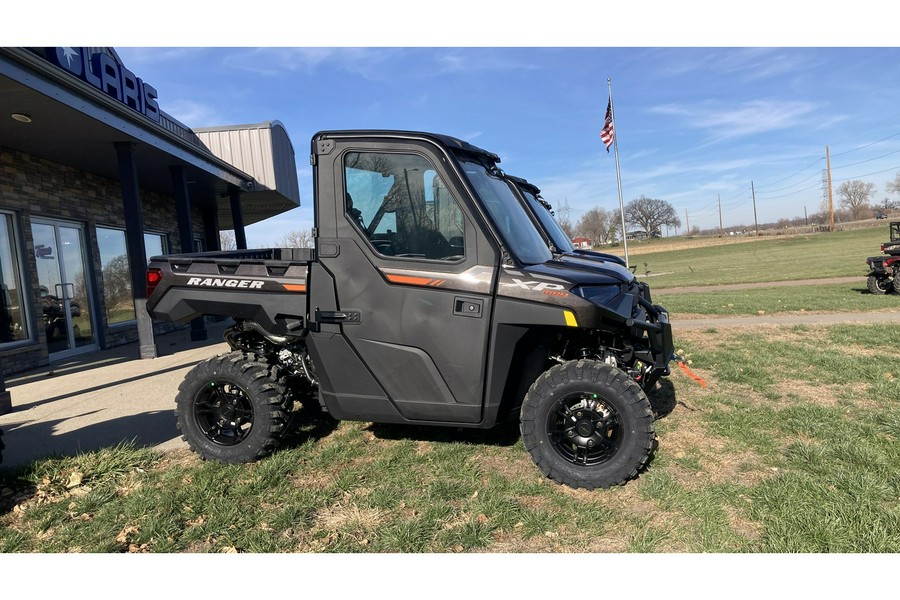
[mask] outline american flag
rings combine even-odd
[[[602,142],[604,143],[608,153],[610,147],[612,144],[615,136],[615,132],[613,122],[611,103],[611,98],[606,111],[605,120],[605,125],[600,134]]]

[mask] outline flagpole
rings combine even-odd
[[[619,201],[624,251],[625,268],[630,268],[627,243],[627,238],[625,224],[624,209],[621,178],[620,171],[618,149],[618,130],[615,124],[615,115],[611,87],[611,78],[607,79],[609,91],[609,105],[612,118],[614,134],[613,139],[618,189],[618,197]]]

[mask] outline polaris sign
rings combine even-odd
[[[158,123],[161,118],[157,101],[157,90],[137,77],[129,70],[116,62],[112,56],[104,53],[95,53],[88,55],[88,48],[61,47],[48,49],[47,57],[51,62],[154,121]]]

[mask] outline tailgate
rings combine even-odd
[[[152,318],[165,321],[184,322],[203,315],[230,317],[256,321],[268,331],[277,334],[297,333],[304,327],[307,311],[307,284],[311,254],[307,253],[308,258],[299,260],[289,255],[288,260],[261,258],[235,258],[235,253],[203,253],[153,257],[149,267],[147,309]],[[159,277],[155,285],[149,281],[150,277]]]

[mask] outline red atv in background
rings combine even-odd
[[[874,294],[884,294],[893,291],[900,294],[900,221],[890,222],[890,241],[881,245],[882,256],[868,257],[866,261],[870,269],[867,279],[867,289]]]

